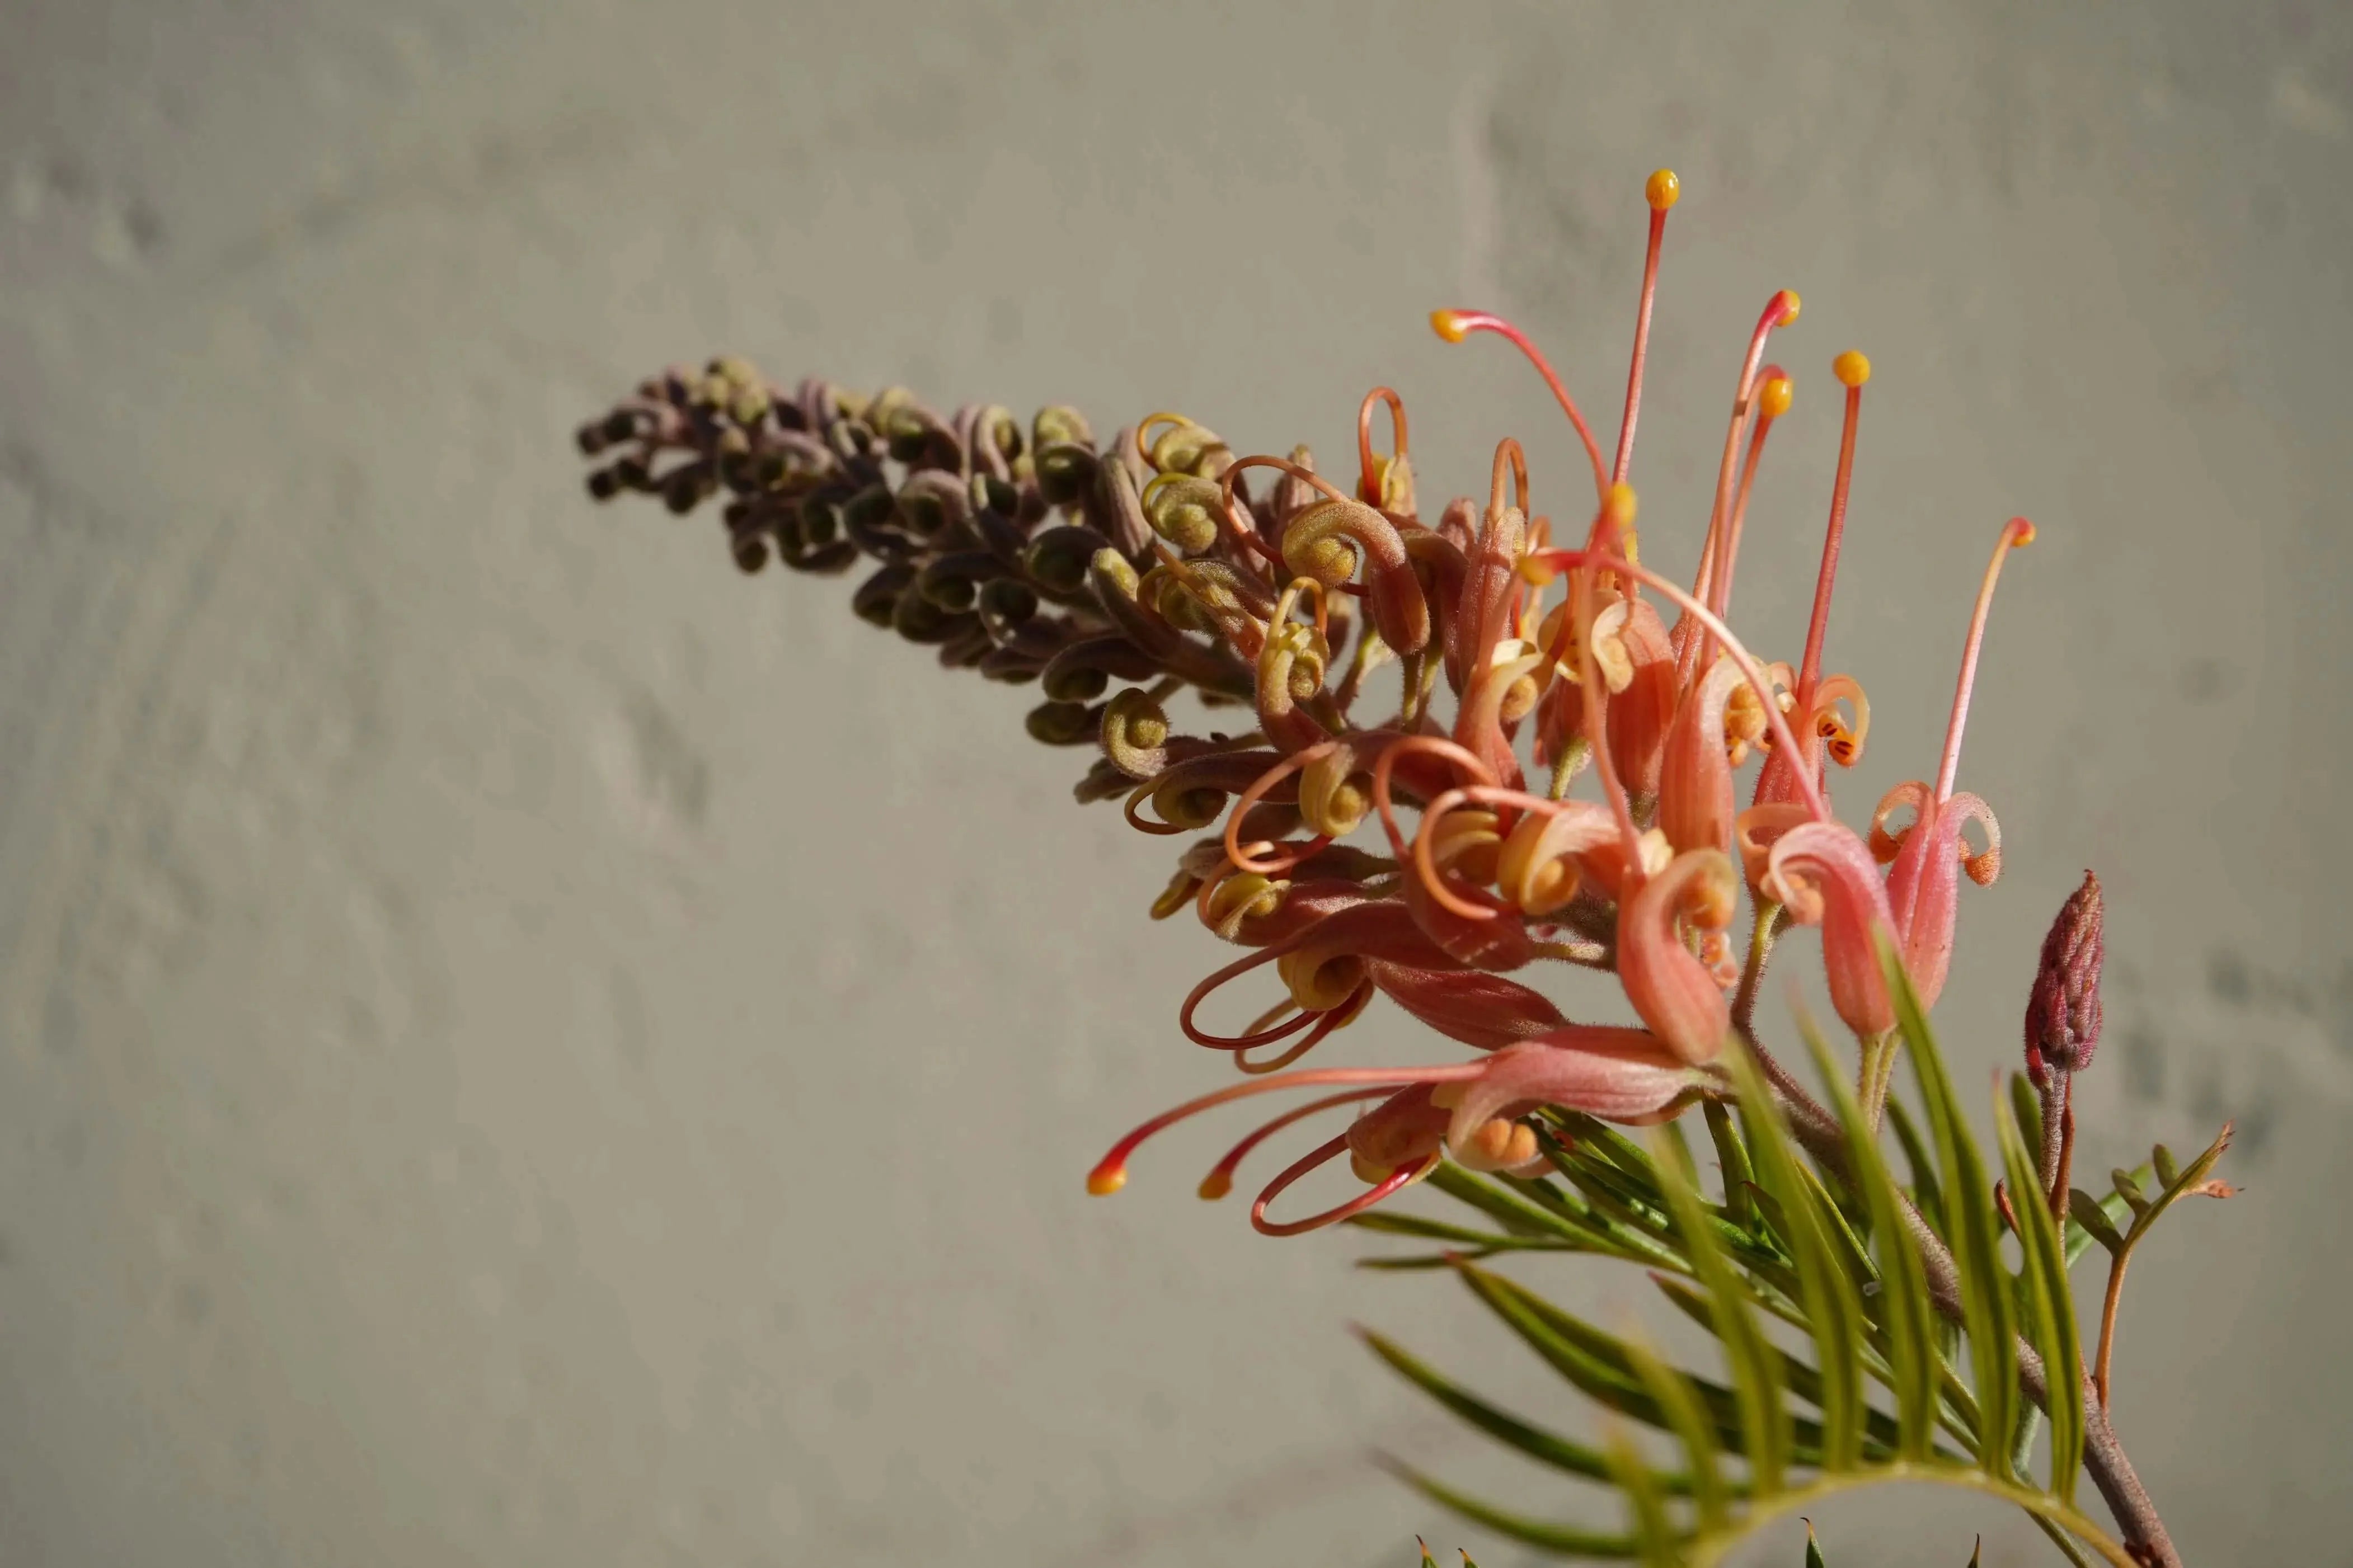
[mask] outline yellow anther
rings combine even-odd
[[[1837,356],[1832,363],[1833,374],[1842,384],[1851,388],[1862,386],[1870,378],[1872,366],[1868,357],[1857,350],[1848,350]]]
[[[1777,419],[1787,414],[1793,401],[1793,384],[1787,376],[1775,376],[1766,382],[1759,393],[1760,411],[1763,418]]]
[[[1221,1170],[1213,1171],[1200,1183],[1198,1190],[1199,1197],[1206,1201],[1219,1201],[1230,1192],[1232,1184],[1230,1177]]]
[[[1458,312],[1451,310],[1439,310],[1432,312],[1430,319],[1433,329],[1440,337],[1450,343],[1458,343],[1463,341],[1467,333]]]
[[[1801,306],[1800,298],[1795,290],[1782,289],[1779,295],[1785,304],[1780,324],[1785,325],[1794,322],[1799,317]]]
[[[1087,1182],[1087,1189],[1092,1195],[1103,1196],[1117,1193],[1126,1183],[1126,1173],[1124,1167],[1114,1167],[1108,1169],[1100,1169],[1091,1173]]]
[[[1650,174],[1645,185],[1645,196],[1650,206],[1657,211],[1663,212],[1676,204],[1680,195],[1680,181],[1673,170],[1662,168]]]

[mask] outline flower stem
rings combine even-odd
[[[2042,1143],[2040,1173],[2052,1217],[2063,1226],[2068,1209],[2074,1125],[2072,1100],[2072,1074],[2052,1067],[2038,1089],[2042,1103]]]
[[[1730,1014],[1735,1029],[1745,1037],[1753,1037],[1753,1017],[1761,987],[1762,976],[1778,933],[1781,907],[1778,902],[1760,900],[1757,905],[1750,946]]]

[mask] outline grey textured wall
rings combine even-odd
[[[1604,409],[1621,374],[1650,167],[1680,168],[1641,463],[1646,546],[1690,561],[1743,334],[1774,287],[1807,300],[1781,347],[1800,399],[1769,463],[1741,583],[1745,624],[1795,643],[1837,438],[1829,356],[1858,343],[1875,359],[1832,662],[1867,679],[1877,722],[1850,806],[1931,765],[1972,584],[2000,519],[2022,510],[2044,529],[2003,584],[1964,776],[2002,816],[2010,872],[1968,902],[1947,1025],[1972,1075],[2006,1061],[2040,929],[2087,862],[2110,888],[2111,1043],[2083,1091],[2091,1170],[2239,1117],[2241,1203],[2179,1215],[2137,1266],[2121,1342],[2119,1423],[2193,1563],[2347,1562],[2346,1120],[2353,1097],[2345,789],[2353,43],[2341,5],[2017,5],[1094,7],[402,0],[6,0],[0,128],[0,1563],[58,1564],[1408,1563],[1412,1530],[1515,1562],[1372,1472],[1375,1444],[1493,1479],[1494,1458],[1394,1385],[1340,1331],[1362,1317],[1501,1381],[1525,1374],[1438,1281],[1356,1275],[1346,1235],[1273,1245],[1190,1193],[1213,1136],[1152,1151],[1117,1203],[1090,1203],[1078,1177],[1115,1131],[1206,1080],[1172,1008],[1214,944],[1144,921],[1165,851],[1066,800],[1073,763],[1019,738],[1022,705],[851,622],[836,584],[737,577],[711,528],[582,500],[567,432],[655,364],[731,348],[781,375],[912,384],[935,403],[1078,401],[1104,426],[1176,406],[1251,447],[1342,447],[1361,390],[1387,379],[1407,395],[1426,489],[1475,489],[1497,434],[1529,438],[1541,487],[1576,489],[1576,451],[1530,375],[1493,342],[1448,350],[1423,325],[1433,304],[1504,301]],[[1827,1517],[1845,1563],[1957,1563],[1980,1527],[1990,1563],[2048,1560],[2019,1522],[1934,1498],[1884,1497]],[[1600,1269],[1556,1272],[1561,1294],[1613,1313],[1644,1287]]]

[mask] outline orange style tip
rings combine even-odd
[[[1833,374],[1841,384],[1850,388],[1860,387],[1869,380],[1872,367],[1868,357],[1857,350],[1848,350],[1837,356],[1832,363]]]
[[[1794,391],[1791,380],[1784,374],[1767,379],[1759,394],[1761,417],[1767,419],[1777,419],[1787,414],[1792,403]]]
[[[1794,322],[1799,316],[1802,300],[1795,290],[1781,289],[1778,297],[1781,305],[1780,324],[1785,326]]]
[[[1201,1200],[1214,1202],[1221,1199],[1230,1192],[1232,1184],[1230,1177],[1221,1172],[1213,1172],[1199,1184],[1198,1194]]]
[[[1432,312],[1430,318],[1430,323],[1437,335],[1450,343],[1461,343],[1467,334],[1460,312],[1451,310],[1439,310]]]
[[[2009,542],[2011,548],[2022,547],[2033,543],[2037,537],[2037,529],[2031,521],[2023,517],[2011,519],[2009,527]]]
[[[1672,170],[1661,168],[1650,175],[1645,185],[1645,196],[1649,205],[1655,211],[1662,213],[1673,206],[1680,197],[1680,179]]]
[[[1087,1182],[1087,1191],[1093,1196],[1107,1196],[1116,1193],[1124,1186],[1127,1177],[1124,1166],[1099,1168],[1089,1174]]]

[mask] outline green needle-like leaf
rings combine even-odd
[[[1704,1116],[1717,1153],[1726,1210],[1735,1224],[1746,1226],[1749,1222],[1748,1192],[1755,1181],[1753,1168],[1730,1111],[1717,1100],[1710,1099],[1703,1102]]]
[[[1664,1415],[1669,1428],[1683,1448],[1693,1485],[1692,1494],[1697,1523],[1702,1530],[1719,1529],[1729,1521],[1729,1495],[1718,1465],[1718,1449],[1707,1419],[1687,1378],[1666,1364],[1636,1338],[1622,1340],[1634,1371]]]
[[[1536,1461],[1589,1479],[1610,1481],[1613,1478],[1606,1457],[1599,1450],[1535,1426],[1462,1389],[1383,1335],[1360,1328],[1357,1331],[1370,1348],[1388,1364],[1465,1421]]]
[[[1444,1223],[1388,1208],[1381,1208],[1350,1217],[1346,1223],[1358,1229],[1438,1241],[1451,1241],[1474,1246],[1507,1245],[1519,1238]]]
[[[2031,1337],[2045,1360],[2052,1434],[2051,1491],[2072,1507],[2085,1440],[2084,1373],[2078,1328],[2059,1229],[2040,1194],[2036,1165],[2009,1106],[1997,1099],[1997,1124],[2024,1260],[2022,1297],[2028,1305]]]
[[[1865,1405],[1862,1349],[1866,1334],[1857,1284],[1828,1237],[1828,1222],[1800,1169],[1795,1151],[1761,1077],[1744,1048],[1726,1053],[1739,1093],[1747,1143],[1763,1190],[1779,1206],[1781,1226],[1796,1263],[1801,1300],[1816,1346],[1816,1363],[1823,1380],[1823,1468],[1836,1472],[1861,1464]]]
[[[1603,1533],[1575,1525],[1533,1520],[1500,1508],[1456,1489],[1394,1459],[1383,1460],[1391,1472],[1436,1502],[1493,1531],[1538,1549],[1564,1555],[1606,1560],[1630,1560],[1641,1554],[1641,1548],[1632,1537]]]
[[[1584,1242],[1598,1236],[1593,1229],[1451,1163],[1441,1163],[1429,1179],[1430,1185],[1482,1211],[1514,1235],[1530,1237],[1546,1237]]]
[[[1609,1434],[1608,1451],[1619,1486],[1626,1496],[1630,1524],[1646,1568],[1682,1568],[1675,1536],[1661,1494],[1630,1434],[1619,1427]]]
[[[1894,947],[1883,939],[1880,957],[1937,1147],[1961,1291],[1973,1383],[1979,1409],[1979,1461],[1997,1480],[2010,1478],[2010,1446],[2019,1398],[2018,1370],[2013,1342],[2011,1282],[1998,1253],[2002,1223],[1993,1203],[1987,1173],[1918,998]]]
[[[1713,1335],[1717,1331],[1711,1299],[1684,1280],[1654,1271],[1650,1278],[1673,1307]],[[1776,1347],[1771,1350],[1778,1363],[1782,1381],[1792,1395],[1820,1410],[1824,1400],[1821,1375],[1812,1365]],[[1883,1458],[1895,1455],[1899,1435],[1894,1420],[1878,1410],[1866,1410],[1865,1457]]]
[[[1656,1162],[1677,1231],[1699,1283],[1716,1307],[1715,1326],[1725,1349],[1737,1395],[1744,1446],[1758,1489],[1767,1491],[1778,1488],[1788,1452],[1779,1361],[1749,1310],[1748,1293],[1718,1247],[1715,1227],[1704,1211],[1697,1193],[1683,1180],[1680,1163],[1670,1157]]]
[[[1827,1568],[1810,1520],[1805,1521],[1807,1531],[1807,1543],[1805,1562],[1805,1568]]]
[[[1852,1090],[1811,1018],[1800,1014],[1799,1023],[1845,1133],[1851,1174],[1867,1206],[1877,1261],[1879,1290],[1869,1299],[1868,1311],[1885,1331],[1895,1396],[1900,1453],[1911,1460],[1927,1457],[1936,1425],[1938,1370],[1934,1325],[1936,1318],[1917,1244],[1904,1219],[1904,1204]]]

